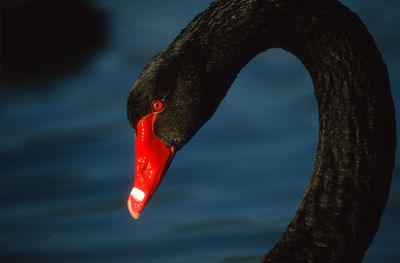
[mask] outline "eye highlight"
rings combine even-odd
[[[164,105],[163,101],[159,100],[156,100],[152,102],[152,110],[155,112],[160,112],[164,109]]]

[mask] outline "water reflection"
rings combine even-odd
[[[91,58],[94,49],[101,47],[105,40],[106,27],[104,14],[87,1],[62,1],[40,0],[11,1],[7,0],[1,2],[2,43],[1,48],[1,75],[3,81],[16,81],[48,78],[55,74],[64,74],[72,70],[77,70],[82,63]],[[27,85],[23,87],[29,88],[31,86]]]

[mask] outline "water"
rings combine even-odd
[[[0,159],[1,178],[0,253],[1,262],[198,262],[257,262],[273,244],[294,214],[313,168],[317,138],[317,110],[310,78],[299,61],[291,55],[281,50],[271,50],[255,58],[241,73],[213,118],[205,125],[188,145],[178,153],[158,191],[138,221],[132,220],[125,204],[133,182],[133,135],[126,119],[125,106],[127,94],[143,67],[159,50],[166,46],[195,15],[209,5],[210,1],[92,1],[92,3],[105,12],[108,25],[108,43],[84,66],[67,75],[47,76],[37,81],[21,81],[4,84],[1,98]],[[375,38],[389,69],[397,116],[400,108],[400,34],[400,4],[395,1],[343,1],[361,17]],[[388,204],[382,219],[380,229],[363,262],[398,262],[400,238],[400,162],[398,156]]]

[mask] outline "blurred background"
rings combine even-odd
[[[240,74],[215,115],[177,155],[161,186],[138,221],[132,220],[125,203],[133,183],[134,139],[126,117],[126,98],[139,73],[155,54],[168,45],[188,22],[213,1],[207,0],[190,1],[122,0],[65,1],[37,0],[1,0],[0,182],[0,262],[192,262],[257,262],[267,251],[285,228],[296,210],[312,171],[317,142],[318,116],[311,80],[303,66],[294,56],[279,49],[270,50],[256,57]],[[397,117],[400,113],[400,3],[396,0],[342,0],[360,16],[374,37],[388,66]],[[398,154],[389,200],[378,232],[363,262],[398,262],[400,255],[400,162]]]

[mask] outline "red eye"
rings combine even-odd
[[[152,108],[154,112],[159,112],[163,110],[164,108],[164,103],[160,100],[156,100],[152,102]]]

